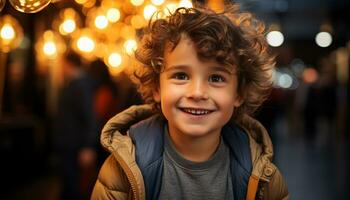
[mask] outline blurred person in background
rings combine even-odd
[[[119,104],[118,99],[118,88],[116,83],[113,79],[107,67],[102,60],[94,60],[90,65],[88,70],[88,74],[90,75],[93,80],[94,96],[94,109],[99,126],[100,128],[110,118],[116,114],[117,110],[117,105]]]
[[[60,161],[59,169],[62,180],[62,190],[61,199],[67,200],[74,199],[86,199],[89,195],[89,181],[92,177],[89,169],[93,168],[96,160],[96,153],[95,149],[97,139],[96,122],[93,105],[93,90],[91,80],[85,72],[80,58],[77,54],[70,52],[63,56],[62,65],[62,73],[64,80],[64,85],[60,93],[59,98],[57,115],[54,122],[55,128],[54,142]]]
[[[312,144],[319,143],[323,144],[329,140],[329,135],[336,130],[336,125],[335,118],[336,120],[337,100],[336,71],[335,60],[331,55],[325,56],[327,57],[322,57],[319,61],[319,77],[317,82],[310,84],[308,90],[306,101],[306,105],[304,110],[305,132],[306,141]]]
[[[103,61],[99,60],[94,60],[96,61],[91,62],[88,69],[88,73],[92,79],[93,83],[93,104],[95,117],[97,121],[97,135],[100,135],[101,130],[103,125],[113,116],[117,113],[121,103],[119,99],[119,88],[117,84],[113,79],[107,67]],[[98,165],[102,164],[102,163],[108,155],[106,151],[102,149],[102,148],[99,144],[97,149],[98,155],[97,154]]]

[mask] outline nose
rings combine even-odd
[[[195,100],[204,100],[209,98],[208,93],[208,88],[206,83],[207,82],[199,79],[195,79],[193,80],[192,80],[188,87],[187,95],[187,99],[188,98]]]

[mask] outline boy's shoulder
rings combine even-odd
[[[150,135],[154,135],[161,134],[164,128],[165,123],[166,123],[164,119],[161,115],[157,114],[155,114],[143,119],[142,119],[131,126],[130,125],[129,131],[129,135],[132,137],[141,137],[145,136],[146,133],[148,138],[149,136]]]

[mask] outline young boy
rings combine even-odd
[[[96,199],[240,199],[289,199],[287,188],[280,173],[271,162],[273,153],[272,144],[267,132],[260,123],[247,115],[253,113],[264,100],[271,86],[271,71],[274,64],[273,58],[268,54],[262,24],[247,13],[241,13],[235,4],[222,13],[216,13],[206,8],[181,8],[165,19],[158,19],[150,24],[143,37],[140,48],[136,52],[136,58],[140,63],[140,68],[135,74],[140,86],[139,90],[148,105],[134,106],[117,115],[108,122],[102,131],[101,142],[111,153],[102,167],[91,198]],[[161,111],[155,114],[155,110]]]

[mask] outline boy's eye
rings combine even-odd
[[[215,82],[213,83],[220,82],[224,82],[225,80],[223,76],[219,75],[211,75],[209,78],[209,82]]]
[[[188,80],[189,78],[187,74],[183,72],[178,72],[174,74],[173,77],[174,79],[181,80]]]

